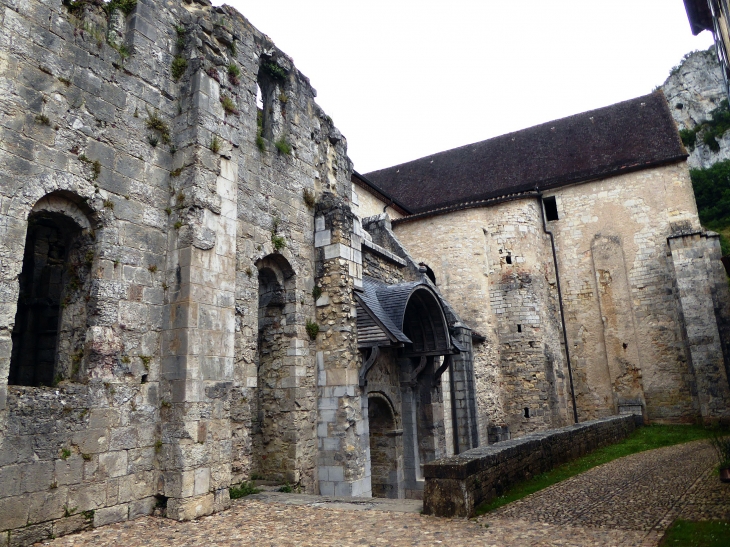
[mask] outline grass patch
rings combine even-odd
[[[255,488],[252,482],[243,482],[239,485],[230,487],[229,491],[230,499],[238,499],[250,495],[259,493],[261,491],[257,488]]]
[[[724,521],[700,521],[696,522],[677,519],[669,528],[666,532],[664,537],[660,543],[660,547],[725,547],[730,544],[730,522]]]
[[[515,485],[503,495],[480,505],[476,509],[476,514],[481,515],[524,497],[595,467],[619,458],[643,451],[674,445],[711,437],[714,430],[705,428],[701,426],[653,424],[639,428],[621,442],[598,449],[576,460],[567,463]]]

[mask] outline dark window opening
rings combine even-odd
[[[526,418],[530,418],[530,409],[527,407],[525,407],[524,410],[524,417]]]
[[[288,76],[285,70],[278,65],[274,59],[262,57],[257,80],[257,88],[258,136],[270,140],[274,140],[283,133],[287,99],[285,92]]]
[[[519,324],[517,326],[517,332],[520,333],[522,332],[522,326],[523,325]]]
[[[147,383],[148,376],[147,374],[143,374],[141,378],[141,383],[143,384]]]
[[[74,328],[85,322],[85,301],[82,294],[93,257],[93,251],[88,255],[88,237],[81,237],[81,229],[67,216],[56,213],[37,213],[29,217],[22,269],[19,279],[19,296],[12,338],[13,343],[8,383],[12,385],[39,386],[52,386],[59,380],[78,375],[82,354],[82,343],[73,332],[85,331],[85,328]],[[63,341],[59,345],[59,333]]]
[[[545,208],[546,221],[554,221],[559,220],[556,198],[554,197],[547,197],[543,199],[543,203]]]
[[[512,259],[511,255],[508,254],[505,259],[507,264],[512,264]]]

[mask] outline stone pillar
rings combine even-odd
[[[700,413],[703,418],[711,420],[728,415],[730,402],[730,388],[725,367],[722,344],[713,302],[713,290],[716,284],[712,276],[713,270],[705,259],[707,254],[711,252],[712,246],[708,241],[708,234],[696,232],[671,236],[668,240],[683,319],[683,327],[689,352],[690,364],[694,377]]]
[[[457,429],[458,441],[458,452],[462,452],[470,449],[479,446],[477,415],[476,411],[475,390],[472,351],[471,330],[462,324],[456,324],[453,329],[453,338],[458,341],[461,346],[468,348],[468,352],[464,352],[451,356],[452,364],[450,368],[452,375],[451,379],[454,383],[454,396],[456,412],[456,422],[453,426]]]
[[[193,127],[186,136],[195,142],[180,142],[174,160],[176,169],[182,169],[172,186],[175,211],[171,217],[166,278],[168,298],[165,306],[161,369],[162,383],[161,407],[162,429],[161,463],[164,481],[164,494],[168,497],[167,516],[176,519],[191,519],[223,509],[229,505],[231,446],[229,401],[233,378],[235,315],[237,180],[237,161],[227,140],[217,136],[223,142],[218,152],[211,151],[207,145],[212,139],[210,132],[202,127]],[[199,91],[200,83],[196,76],[193,104],[197,109],[211,109]]]
[[[402,421],[403,433],[404,473],[405,497],[409,499],[421,499],[424,485],[420,459],[418,432],[418,420],[417,383],[411,382],[411,376],[414,368],[410,358],[400,358],[398,362],[398,368],[401,374]]]
[[[315,246],[318,250],[317,282],[323,292],[317,303],[317,317],[320,328],[317,345],[318,445],[318,471],[320,494],[327,495],[371,497],[371,489],[368,428],[367,423],[367,395],[359,386],[360,353],[357,348],[356,307],[353,291],[362,287],[361,238],[354,233],[356,218],[346,203],[332,194],[326,192],[316,207],[315,226]]]

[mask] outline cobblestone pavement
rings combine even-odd
[[[637,454],[611,462],[548,488],[477,519],[442,519],[418,514],[418,502],[387,500],[382,502],[266,493],[236,502],[230,510],[191,522],[180,522],[150,517],[108,526],[61,538],[45,543],[55,547],[112,546],[134,547],[147,545],[185,547],[205,545],[227,546],[392,546],[433,545],[458,546],[564,546],[568,547],[655,546],[667,526],[677,517],[693,519],[712,518],[730,519],[730,485],[722,484],[712,470],[715,458],[712,448],[704,441]]]

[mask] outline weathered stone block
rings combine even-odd
[[[192,498],[170,498],[167,503],[167,517],[178,520],[190,520],[213,513],[215,501],[215,495],[211,493],[205,495]]]
[[[129,512],[129,508],[128,504],[115,505],[116,506],[97,509],[94,514],[94,527],[97,527],[124,521],[127,520]]]
[[[99,459],[99,463],[98,474],[104,477],[118,477],[126,474],[127,472],[128,456],[126,451],[118,451],[114,452],[108,452],[100,454]]]
[[[13,530],[10,534],[10,538],[9,545],[12,547],[25,547],[50,538],[52,534],[52,522],[45,522],[47,523],[38,524],[19,529]]]
[[[0,499],[0,530],[16,529],[26,525],[28,521],[29,507],[24,497],[10,497]]]

